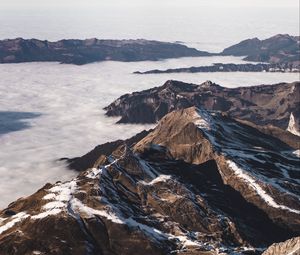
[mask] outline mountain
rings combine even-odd
[[[93,62],[109,60],[124,61],[136,61],[155,60],[171,58],[198,56],[207,56],[211,54],[191,48],[189,48],[181,44],[144,40],[101,40],[95,39],[77,40],[71,39],[52,42],[33,39],[26,40],[21,38],[0,41],[0,63],[15,63],[39,61],[52,61],[64,63],[81,65]]]
[[[79,255],[83,254],[126,255],[149,254],[153,255],[180,254],[198,255],[229,254],[259,254],[274,242],[281,242],[300,234],[299,161],[292,148],[274,137],[264,134],[252,127],[236,121],[221,113],[192,108],[171,112],[163,118],[154,130],[142,134],[127,143],[111,145],[109,150],[93,150],[93,157],[85,157],[80,160],[90,160],[87,165],[94,166],[81,172],[76,178],[64,183],[47,184],[31,196],[19,199],[0,212],[0,255],[49,254]]]
[[[0,63],[15,63],[41,61],[53,61],[63,63],[81,65],[94,62],[107,60],[126,61],[137,61],[156,60],[170,58],[221,55],[248,56],[244,60],[260,62],[267,62],[275,65],[263,69],[265,70],[270,69],[299,70],[300,63],[299,56],[299,37],[287,35],[277,35],[265,40],[260,40],[256,38],[245,40],[237,44],[227,48],[221,54],[214,54],[188,47],[178,43],[171,43],[139,39],[137,40],[100,40],[95,38],[83,40],[73,39],[66,39],[55,42],[51,42],[46,40],[15,38],[17,39],[8,39],[0,41]],[[239,66],[225,66],[224,70],[248,70],[249,68],[253,70],[261,69],[263,66]]]
[[[274,255],[278,254],[283,255],[295,255],[300,254],[300,237],[295,237],[284,242],[278,243],[276,243],[269,247],[263,254],[264,255]]]
[[[134,74],[151,74],[172,73],[186,73],[219,72],[300,72],[300,69],[284,64],[261,64],[263,63],[255,64],[249,64],[251,63],[243,64],[228,64],[216,63],[209,66],[197,66],[181,68],[177,68],[164,70],[155,69],[142,72],[138,71],[134,72]]]
[[[215,110],[225,112],[231,116],[231,117],[249,121],[261,126],[271,125],[283,129],[287,129],[296,135],[299,135],[300,107],[300,82],[288,83],[283,83],[272,85],[264,85],[248,87],[230,88],[226,88],[208,81],[200,85],[190,84],[178,81],[169,80],[162,86],[122,96],[105,108],[107,116],[122,116],[118,123],[154,123],[173,110],[185,108],[192,106],[202,107],[208,110]],[[297,139],[292,136],[290,140]]]
[[[248,39],[241,42],[235,45],[229,47],[223,50],[222,55],[245,56],[245,60],[251,61],[262,62],[266,62],[275,64],[282,63],[287,63],[291,66],[298,67],[300,66],[300,36],[293,36],[286,34],[279,34],[264,40],[259,40],[258,38]]]

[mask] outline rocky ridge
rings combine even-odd
[[[186,83],[178,81],[169,80],[162,86],[130,94],[123,95],[105,108],[107,116],[121,116],[119,123],[154,123],[173,110],[186,108],[191,106],[195,106],[210,110],[225,112],[234,118],[252,122],[257,125],[261,126],[265,126],[265,130],[272,128],[270,125],[289,131],[293,134],[288,138],[284,131],[280,132],[289,140],[298,139],[300,124],[300,82],[288,83],[281,83],[273,85],[263,85],[247,87],[227,88],[208,81],[199,85]]]
[[[252,127],[234,120],[223,114],[216,112],[210,112],[193,107],[171,113],[164,117],[154,130],[136,137],[129,142],[111,144],[109,150],[94,150],[93,157],[84,157],[92,167],[83,171],[74,179],[66,183],[47,184],[33,195],[13,202],[4,210],[0,212],[0,254],[123,254],[174,254],[260,254],[268,245],[299,235],[300,231],[299,170],[299,160],[290,146],[271,136],[264,134]]]
[[[205,66],[182,68],[169,69],[165,70],[160,70],[156,69],[143,72],[137,71],[133,73],[136,74],[152,74],[173,73],[192,73],[215,72],[300,72],[300,69],[289,66],[285,64],[261,64],[263,63],[255,64],[249,64],[251,63],[243,64],[228,64],[216,63],[214,64],[209,66]]]
[[[274,64],[285,63],[290,65],[290,67],[297,67],[299,70],[300,62],[300,36],[293,36],[286,34],[279,34],[264,40],[261,40],[257,38],[249,39],[243,41],[235,45],[229,47],[223,50],[222,55],[245,56],[245,60],[249,61],[262,62],[266,62]]]
[[[300,237],[295,237],[284,242],[278,243],[276,243],[269,247],[263,254],[264,255],[274,255],[278,254],[283,255],[296,255],[300,254]]]
[[[17,39],[9,39],[0,41],[0,63],[15,63],[40,61],[47,61],[81,65],[94,62],[107,60],[126,61],[135,61],[156,60],[170,58],[201,56],[206,56],[210,55],[209,53],[196,50],[197,49],[189,48],[181,44],[144,40],[100,40],[95,38],[83,40],[68,39],[52,42],[46,40],[15,38]]]

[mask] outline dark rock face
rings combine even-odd
[[[215,110],[225,112],[234,118],[250,121],[258,125],[273,125],[285,130],[290,126],[291,115],[294,121],[291,126],[293,126],[296,135],[299,131],[300,109],[300,82],[288,83],[282,83],[274,85],[265,85],[248,87],[230,88],[225,88],[211,82],[206,82],[200,85],[190,84],[177,81],[167,81],[163,86],[122,96],[114,102],[105,108],[107,116],[121,116],[119,123],[152,123],[157,121],[170,112],[174,110],[195,106],[211,110]],[[290,140],[294,139],[291,136]]]
[[[293,172],[297,172],[299,160],[293,153],[291,148],[274,137],[263,134],[254,128],[231,119],[219,113],[192,108],[170,113],[161,120],[156,128],[145,136],[135,137],[130,149],[125,143],[119,146],[107,157],[93,158],[96,167],[87,169],[72,180],[64,183],[48,184],[31,196],[17,200],[0,213],[0,255],[29,254],[104,254],[108,255],[163,254],[257,254],[274,242],[283,241],[300,234],[300,224],[299,179],[293,177]],[[5,214],[9,210],[16,214]]]
[[[288,63],[292,67],[300,67],[299,50],[299,36],[292,36],[285,34],[279,34],[273,37],[263,40],[259,40],[258,38],[250,39],[245,40],[237,44],[227,48],[220,54],[224,55],[247,56],[245,60],[260,62],[266,62],[275,64],[278,63]]]
[[[151,70],[143,72],[133,72],[136,74],[150,74],[173,73],[184,73],[219,72],[300,72],[300,69],[294,68],[292,66],[285,64],[228,64],[216,63],[215,65],[209,66],[192,67],[186,68],[179,68],[163,70]]]
[[[14,63],[40,61],[52,61],[70,64],[75,64],[80,65],[98,61],[112,60],[123,61],[133,61],[156,60],[170,58],[198,56],[207,56],[211,54],[190,48],[180,44],[143,40],[100,40],[96,39],[78,40],[63,40],[55,42],[43,41],[35,39],[26,40],[21,38],[0,41],[0,63]]]

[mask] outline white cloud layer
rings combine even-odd
[[[97,63],[83,66],[63,65],[56,63],[35,63],[0,65],[0,118],[3,111],[31,112],[37,112],[42,115],[22,120],[30,126],[18,131],[5,133],[0,119],[0,142],[1,146],[0,155],[0,208],[4,207],[10,202],[21,196],[29,195],[46,183],[70,178],[76,174],[65,169],[63,164],[52,162],[60,157],[73,157],[83,155],[97,145],[109,141],[121,138],[126,138],[150,126],[124,125],[115,125],[115,119],[105,117],[102,108],[123,94],[162,85],[167,79],[176,79],[196,83],[200,83],[206,80],[212,80],[222,85],[230,87],[234,86],[276,83],[282,81],[293,81],[298,78],[297,74],[271,73],[225,73],[221,75],[217,73],[144,75],[133,75],[132,72],[137,70],[162,69],[184,66],[206,65],[218,62],[229,62],[241,63],[240,58],[224,57],[208,57],[204,58],[186,58],[154,62],[123,63],[117,62],[109,62]]]

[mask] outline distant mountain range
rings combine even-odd
[[[133,61],[156,60],[170,58],[206,56],[218,55],[225,56],[231,55],[236,56],[246,56],[245,60],[260,62],[265,62],[287,68],[299,68],[299,37],[287,35],[277,35],[265,40],[260,40],[256,38],[243,41],[226,49],[220,53],[211,53],[190,48],[178,43],[173,43],[145,40],[108,40],[90,39],[84,40],[68,39],[55,42],[44,41],[35,39],[24,39],[20,38],[14,39],[9,39],[0,41],[0,63],[15,63],[39,61],[52,61],[80,65],[100,61],[110,60],[123,61]]]
[[[160,70],[156,69],[142,72],[140,71],[135,71],[134,74],[152,74],[173,73],[187,73],[222,72],[296,72],[300,72],[300,69],[292,65],[286,63],[274,64],[266,64],[262,63],[254,64],[249,63],[245,64],[232,64],[214,63],[213,65],[205,66],[198,66],[180,68],[176,68],[164,70]]]
[[[15,63],[39,61],[53,61],[62,63],[82,65],[85,64],[100,61],[110,60],[123,61],[135,61],[156,60],[170,58],[201,56],[209,56],[211,53],[199,51],[195,49],[189,48],[181,44],[144,40],[100,40],[96,39],[78,40],[71,39],[52,42],[33,39],[26,40],[21,38],[0,41],[0,63]]]
[[[139,74],[147,74],[170,73],[177,73],[186,72],[190,73],[203,72],[273,72],[300,72],[300,36],[292,36],[285,34],[280,34],[264,40],[259,40],[258,38],[248,39],[225,49],[218,55],[226,56],[230,55],[237,56],[245,56],[244,60],[248,61],[265,62],[257,64],[227,64],[217,63],[211,66],[197,66],[181,68],[182,67],[164,70],[148,70],[143,72],[137,71],[134,73]]]
[[[300,207],[299,159],[292,148],[278,139],[263,133],[253,127],[232,119],[221,113],[193,107],[173,112],[162,118],[154,130],[142,133],[124,142],[119,141],[96,147],[93,151],[84,156],[73,161],[73,167],[79,162],[82,171],[76,178],[63,183],[47,184],[31,196],[19,199],[0,212],[0,254],[11,255],[37,254],[92,255],[163,255],[170,254],[185,255],[246,254],[251,255],[260,254],[274,242],[281,242],[296,237],[285,242],[272,245],[264,254],[273,254],[277,251],[287,254],[295,249],[299,243],[300,225]],[[86,167],[82,166],[82,161],[86,161]]]

